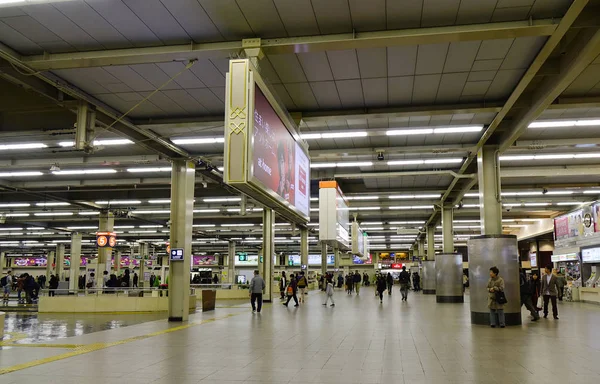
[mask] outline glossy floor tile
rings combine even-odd
[[[213,312],[194,314],[190,323],[204,322],[165,333],[180,325],[160,320],[61,339],[54,342],[90,345],[124,342],[0,376],[0,383],[103,383],[114,380],[124,380],[128,383],[405,383],[587,383],[600,381],[600,306],[579,303],[560,303],[560,321],[542,319],[532,324],[523,311],[523,326],[500,329],[471,325],[468,300],[463,304],[435,304],[435,297],[412,293],[404,304],[396,290],[391,297],[386,294],[382,305],[371,290],[363,289],[359,297],[335,292],[336,307],[322,306],[323,295],[312,291],[306,303],[298,308],[282,306],[278,301],[265,307],[262,314],[252,314],[248,307],[222,306]],[[0,352],[0,368],[60,355],[68,351],[51,348],[16,348]],[[3,352],[10,352],[10,364],[5,365]]]

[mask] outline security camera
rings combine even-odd
[[[384,153],[382,152],[378,152],[377,156],[377,160],[379,161],[383,161],[385,160]]]
[[[512,207],[510,206],[509,205],[506,209],[507,212],[510,212]]]
[[[545,188],[544,187],[542,192],[544,195],[548,193],[548,190]]]
[[[461,209],[463,207],[464,203],[462,200],[458,203],[458,205],[457,209]]]

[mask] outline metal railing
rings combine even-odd
[[[95,288],[73,289],[43,289],[39,291],[38,296],[42,297],[57,297],[70,295],[73,296],[91,296],[106,295],[117,296],[138,297],[151,296],[154,292],[159,296],[168,296],[168,289],[166,288],[151,287],[145,288],[119,287],[106,287],[104,288]],[[193,295],[197,292],[195,287],[190,289],[190,295]]]
[[[222,289],[231,290],[233,286],[233,284],[191,284],[190,286],[191,288],[204,289]]]

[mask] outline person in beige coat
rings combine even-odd
[[[490,324],[493,329],[498,325],[502,328],[505,328],[505,323],[504,304],[499,304],[496,300],[496,292],[504,291],[505,285],[503,278],[499,276],[499,269],[495,266],[490,269],[490,278],[487,285],[488,293],[488,307],[490,310]]]

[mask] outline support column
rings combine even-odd
[[[4,276],[4,271],[6,259],[5,256],[5,252],[0,252],[0,277],[3,276]]]
[[[98,248],[98,252],[97,267],[95,271],[95,277],[96,287],[102,287],[103,281],[103,272],[107,270],[110,274],[111,269],[112,251],[113,249],[109,247],[102,247]],[[99,219],[99,232],[112,232],[114,228],[114,214],[108,210],[104,210],[100,212]]]
[[[443,254],[450,254],[454,253],[454,245],[453,222],[453,207],[444,205],[442,209],[442,221],[443,243]]]
[[[115,274],[118,276],[120,275],[121,265],[121,258],[122,252],[120,251],[115,251],[114,262],[113,269]],[[130,256],[130,262],[132,262],[133,258],[133,252]]]
[[[235,241],[229,241],[228,246],[228,259],[227,257],[228,263],[228,282],[232,284],[236,283],[235,282],[235,261],[236,245]]]
[[[63,244],[58,244],[56,247],[56,256],[55,271],[59,278],[59,281],[64,281],[65,277],[64,276],[64,263],[65,245]]]
[[[146,268],[146,262],[149,258],[149,245],[146,243],[139,243],[139,253],[141,258],[140,261],[139,273],[138,286],[141,288],[149,286],[149,277],[147,281],[145,278]]]
[[[300,249],[301,265],[305,265],[306,267],[306,275],[308,279],[308,257],[309,253],[308,234],[308,229],[305,227],[301,227],[300,230]]]
[[[425,239],[421,238],[418,241],[418,256],[421,261],[425,255]]]
[[[327,273],[327,244],[324,242],[322,242],[321,245],[321,274],[324,275]]]
[[[478,167],[478,183],[480,208],[481,228],[482,234],[491,235],[497,235],[502,234],[502,209],[500,179],[500,173],[497,150],[497,146],[485,146],[478,151],[477,163]]]
[[[478,153],[477,163],[478,167],[478,182],[480,205],[480,213],[482,236],[470,238],[468,242],[469,256],[469,275],[471,322],[475,324],[490,324],[490,315],[487,307],[488,295],[486,289],[489,278],[489,269],[495,265],[499,270],[499,274],[504,280],[507,303],[504,307],[506,326],[522,324],[520,299],[519,256],[516,236],[502,234],[502,211],[500,173],[497,146],[484,146]]]
[[[79,281],[81,261],[81,249],[82,233],[74,233],[71,235],[70,260],[69,283],[69,290],[77,290]]]
[[[48,283],[50,279],[50,277],[53,273],[53,268],[52,264],[54,263],[55,253],[54,251],[49,251],[47,254],[46,278],[46,282]]]
[[[169,278],[168,282],[169,304],[168,317],[170,321],[187,321],[189,317],[191,253],[195,178],[195,166],[192,161],[176,160],[172,163],[171,182],[170,246],[172,250],[180,248],[184,250],[184,259],[180,261],[173,261],[169,263]]]
[[[427,260],[431,261],[435,260],[435,225],[429,225],[431,226],[427,226],[426,230],[427,240]]]
[[[334,269],[337,270],[339,269],[340,257],[339,253],[339,249],[335,248],[334,249]]]
[[[274,249],[274,238],[275,214],[273,210],[265,207],[263,210],[263,245],[262,249],[263,253],[263,267],[262,274],[265,281],[265,290],[263,296],[263,300],[267,302],[271,302],[272,298],[273,274],[273,268],[272,268]]]

